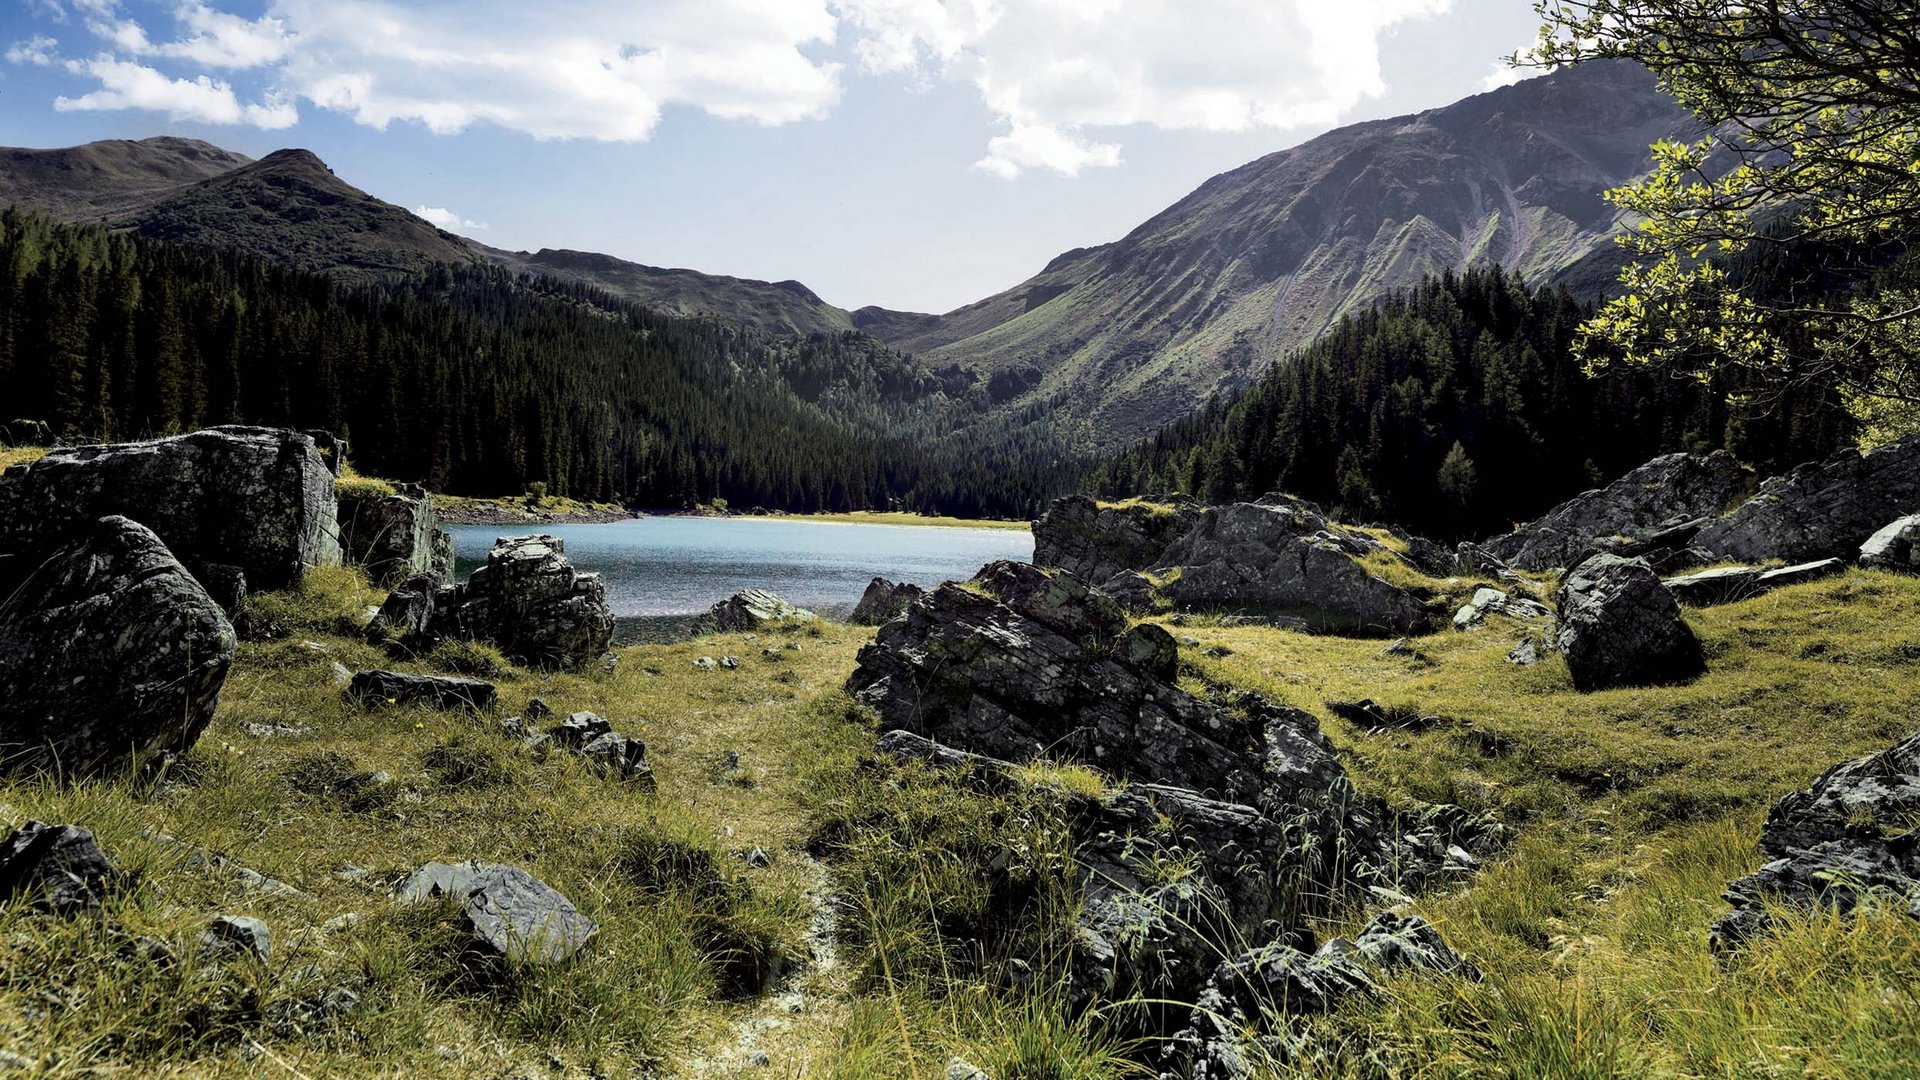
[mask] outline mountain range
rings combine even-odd
[[[861,331],[940,369],[967,372],[999,406],[1047,415],[1090,450],[1116,446],[1155,430],[1217,392],[1245,385],[1274,360],[1313,340],[1342,316],[1436,273],[1493,261],[1537,282],[1566,278],[1589,290],[1610,279],[1619,220],[1601,192],[1646,170],[1650,142],[1693,134],[1692,119],[1639,68],[1615,62],[1559,71],[1417,114],[1347,126],[1217,176],[1117,241],[1062,253],[1032,279],[945,314],[834,308],[798,281],[768,282],[645,265],[602,254],[567,250],[503,251],[451,234],[342,180],[309,151],[288,148],[255,160],[197,140],[167,137],[48,150],[0,149],[0,204],[16,203],[62,220],[103,224],[153,238],[246,251],[305,270],[358,276],[417,272],[438,263],[485,263],[585,284],[672,314],[715,315],[781,334]]]

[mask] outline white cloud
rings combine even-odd
[[[167,56],[185,59],[210,67],[248,69],[276,63],[287,56],[294,42],[282,20],[269,16],[249,20],[217,10],[203,3],[185,1],[176,7],[176,19],[187,32],[186,37],[161,47],[158,51]]]
[[[270,96],[258,103],[242,103],[230,85],[202,74],[194,79],[172,78],[152,67],[103,55],[89,61],[69,61],[70,70],[97,78],[102,88],[76,98],[57,97],[53,106],[60,111],[92,111],[142,109],[164,112],[174,121],[194,121],[220,125],[246,124],[265,129],[279,129],[292,126],[299,117],[291,101]]]
[[[1524,79],[1541,73],[1535,70],[1513,66],[1508,60],[1503,59],[1493,62],[1487,75],[1482,80],[1481,85],[1482,91],[1489,91],[1512,85]]]
[[[37,35],[28,40],[15,43],[5,54],[6,61],[13,64],[29,64],[43,67],[52,65],[56,58],[53,51],[58,45],[57,39],[44,35]]]
[[[421,205],[413,208],[412,212],[439,228],[450,232],[483,231],[490,227],[485,223],[466,219],[446,208]]]
[[[1234,131],[1334,123],[1361,100],[1385,93],[1377,48],[1380,34],[1407,20],[1446,12],[1451,0],[914,0],[836,0],[836,8],[856,32],[855,51],[865,70],[878,74],[903,72],[968,81],[1008,131],[992,140],[978,168],[1009,179],[1032,167],[1072,176],[1084,167],[1118,164],[1120,148],[1089,133],[1138,125],[1175,129]]]
[[[542,138],[586,138],[616,141],[646,140],[666,109],[677,104],[697,108],[720,118],[779,124],[823,116],[839,98],[838,65],[807,54],[832,42],[836,25],[823,0],[664,0],[644,5],[618,0],[590,0],[557,8],[515,0],[409,3],[386,0],[276,0],[272,11],[299,39],[281,71],[290,86],[317,104],[378,128],[409,120],[444,134],[484,122]]]

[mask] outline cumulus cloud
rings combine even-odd
[[[36,35],[25,41],[17,42],[6,51],[5,58],[10,64],[28,64],[45,67],[54,64],[56,57],[54,51],[59,43],[55,38],[44,35]]]
[[[1009,179],[1035,167],[1070,176],[1087,167],[1118,164],[1121,150],[1092,132],[1136,126],[1227,132],[1333,123],[1363,99],[1385,93],[1377,48],[1380,35],[1401,22],[1448,11],[1448,0],[861,0],[837,0],[837,10],[856,33],[855,54],[871,74],[905,73],[968,81],[1007,130],[992,140],[978,168]]]
[[[258,102],[243,103],[229,84],[202,74],[194,78],[172,78],[150,66],[103,55],[88,61],[71,61],[67,67],[76,73],[88,75],[99,81],[101,88],[76,98],[57,97],[53,106],[60,111],[94,111],[141,109],[163,112],[172,120],[225,125],[246,124],[269,130],[290,127],[299,120],[295,106],[285,98],[271,95]]]
[[[447,208],[421,205],[413,208],[412,212],[440,229],[451,232],[482,231],[489,229],[488,224],[464,218]]]
[[[1489,91],[1512,85],[1524,79],[1540,73],[1536,70],[1514,66],[1507,60],[1503,59],[1493,62],[1488,73],[1481,81],[1481,90]]]
[[[234,0],[169,0],[171,22],[132,19],[119,0],[41,0],[83,22],[108,52],[83,70],[102,80],[102,87],[66,107],[140,107],[154,97],[197,100],[244,123],[289,123],[297,99],[376,128],[413,123],[442,134],[487,124],[541,138],[649,139],[666,112],[678,106],[741,122],[781,124],[823,117],[840,100],[845,62],[870,74],[918,86],[951,80],[973,87],[1000,127],[987,135],[979,169],[1008,179],[1034,169],[1068,175],[1121,162],[1120,134],[1129,127],[1224,131],[1331,124],[1364,99],[1384,93],[1378,41],[1398,24],[1447,11],[1451,0],[645,0],[573,0],[561,5],[512,0],[270,0],[252,18],[233,14]],[[260,105],[241,105],[225,78],[263,87]],[[145,95],[106,81],[144,79]]]

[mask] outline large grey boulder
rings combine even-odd
[[[402,485],[394,495],[350,490],[341,492],[338,505],[338,529],[345,560],[364,569],[377,586],[388,588],[415,574],[434,574],[444,578],[452,577],[451,536],[439,530],[430,493],[414,485]]]
[[[441,638],[453,637],[492,642],[516,662],[544,667],[577,668],[598,660],[611,644],[614,621],[599,574],[578,573],[564,555],[564,541],[549,535],[497,539],[485,565],[476,569],[465,584],[452,584],[435,575],[415,575],[394,588],[368,628],[372,636],[390,636],[420,648]]]
[[[44,770],[67,776],[93,775],[148,765],[161,756],[189,749],[211,719],[236,648],[235,631],[220,607],[146,526],[114,515],[67,533],[71,541],[51,553],[0,606],[0,736],[0,759],[8,770]]]
[[[122,515],[144,524],[197,576],[242,575],[247,589],[278,589],[294,583],[308,567],[341,562],[332,468],[311,435],[281,429],[221,427],[144,442],[55,449],[36,461],[12,467],[0,478],[0,554],[41,552],[84,531],[103,515]]]
[[[0,905],[23,901],[35,910],[60,915],[69,915],[96,908],[123,879],[99,848],[91,831],[71,825],[53,825],[31,820],[0,841]]]
[[[1142,570],[1156,564],[1167,547],[1190,527],[1202,508],[1185,495],[1154,496],[1118,503],[1101,504],[1086,496],[1076,495],[1056,499],[1033,525],[1035,565],[1063,569],[1086,581],[1102,582],[1125,570]]]
[[[908,605],[926,593],[921,586],[908,582],[894,583],[883,577],[875,576],[848,619],[855,625],[877,626],[889,621],[904,612]]]
[[[1920,820],[1920,732],[1886,750],[1829,768],[1809,788],[1784,795],[1770,810],[1758,846],[1770,860],[1756,872],[1732,883],[1724,896],[1734,908],[1714,924],[1710,941],[1717,952],[1730,952],[1770,927],[1769,903],[1852,911],[1867,894],[1876,893],[1920,919],[1920,831],[1913,826]]]
[[[578,955],[598,931],[598,925],[582,913],[563,895],[518,867],[471,861],[453,864],[430,861],[403,881],[396,891],[396,902],[405,905],[444,899],[458,905],[460,926],[468,933],[471,948],[484,958],[543,966],[558,964]]]
[[[1893,519],[1920,511],[1920,434],[1863,454],[1848,450],[1821,462],[1807,463],[1762,484],[1757,494],[1729,515],[1708,525],[1693,542],[1720,558],[1751,562],[1777,559],[1795,563],[1831,558],[1853,559],[1864,542]]]
[[[1582,691],[1683,681],[1704,673],[1705,665],[1699,641],[1680,617],[1677,602],[1655,573],[1643,561],[1602,554],[1589,558],[1569,573],[1557,596],[1559,627],[1556,646],[1565,656],[1575,687]]]
[[[1481,547],[1512,566],[1531,571],[1573,566],[1599,542],[1639,540],[1701,518],[1717,517],[1750,489],[1751,477],[1728,453],[1720,451],[1704,456],[1681,453],[1665,454],[1637,467],[1604,488],[1587,491],[1559,505],[1539,519],[1515,531],[1486,541]],[[1684,538],[1670,534],[1668,541],[1684,546]]]
[[[1372,573],[1356,559],[1388,550],[1379,541],[1360,533],[1334,529],[1308,504],[1290,500],[1276,504],[1242,503],[1206,508],[1148,571],[1160,593],[1180,609],[1294,617],[1320,631],[1388,635],[1423,632],[1431,627],[1432,615],[1420,598]]]
[[[1859,547],[1858,563],[1864,568],[1913,572],[1920,571],[1920,514],[1910,514],[1894,520],[1877,531]]]
[[[707,616],[714,630],[724,632],[756,631],[771,626],[790,626],[812,622],[816,618],[813,612],[792,605],[772,592],[762,589],[747,589],[713,605]]]

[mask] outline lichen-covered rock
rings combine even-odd
[[[1576,689],[1587,691],[1623,686],[1669,683],[1693,678],[1706,670],[1700,644],[1690,628],[1681,620],[1676,599],[1643,561],[1597,554],[1570,571],[1558,594],[1559,626],[1556,645],[1565,658]]]
[[[211,719],[236,648],[235,631],[221,609],[148,528],[123,517],[100,518],[46,558],[0,605],[0,700],[7,704],[0,718],[0,759],[8,770],[45,770],[68,776],[95,775],[143,765],[190,747]]]
[[[906,582],[894,583],[883,577],[876,576],[872,580],[848,620],[855,625],[877,626],[889,621],[904,612],[909,604],[923,595],[925,590],[918,585]]]
[[[1074,495],[1055,500],[1033,527],[1035,565],[1063,569],[1086,581],[1103,582],[1124,570],[1142,570],[1156,563],[1172,541],[1188,530],[1202,508],[1185,495],[1154,496],[1105,506],[1086,496]]]
[[[1851,911],[1866,893],[1877,892],[1920,919],[1920,832],[1913,825],[1920,817],[1920,732],[1886,750],[1829,768],[1809,788],[1784,795],[1771,809],[1761,834],[1760,849],[1772,860],[1750,875],[1732,883],[1724,896],[1734,908],[1714,924],[1710,941],[1718,953],[1730,952],[1769,928],[1768,902]]]
[[[252,590],[278,589],[292,584],[310,566],[339,563],[341,559],[332,470],[311,436],[286,430],[243,427],[218,427],[185,435],[142,442],[57,449],[0,477],[0,553],[44,551],[84,531],[101,516],[124,515],[150,528],[182,564],[195,571],[203,563],[236,568]]]
[[[518,867],[472,861],[455,864],[429,862],[406,879],[396,891],[396,902],[405,905],[444,899],[459,905],[461,926],[469,935],[471,947],[483,957],[546,966],[568,961],[586,947],[599,928],[563,895]]]
[[[614,621],[599,575],[578,573],[564,556],[564,542],[553,536],[539,535],[496,540],[485,566],[476,569],[465,584],[451,584],[434,574],[414,575],[394,588],[368,628],[370,636],[395,638],[416,649],[429,647],[440,638],[453,637],[492,642],[517,663],[546,667],[576,668],[601,659],[611,643]]]
[[[377,586],[388,587],[418,573],[451,577],[451,536],[439,529],[430,493],[414,485],[404,485],[393,495],[344,490],[339,497],[338,514],[339,535],[345,561],[364,569]]]
[[[71,825],[53,825],[31,820],[0,841],[0,905],[23,901],[36,910],[59,915],[69,915],[96,908],[122,878],[99,848],[91,831]]]
[[[451,711],[469,710],[483,712],[491,711],[497,700],[497,691],[493,684],[477,679],[451,676],[410,674],[386,670],[369,670],[354,674],[347,691],[350,696],[370,706],[423,704],[433,708]]]
[[[1518,530],[1486,541],[1482,547],[1494,556],[1519,569],[1537,571],[1574,565],[1600,541],[1637,539],[1704,518],[1716,517],[1749,489],[1750,475],[1729,455],[1723,451],[1704,456],[1676,453],[1660,456],[1631,471],[1604,488],[1588,491],[1559,505],[1538,520]],[[1675,534],[1668,535],[1669,546],[1685,543]]]
[[[1920,514],[1911,514],[1894,520],[1877,531],[1859,548],[1858,562],[1863,568],[1892,570],[1912,573],[1920,570]]]
[[[714,605],[709,611],[708,618],[714,630],[725,632],[753,631],[772,626],[798,625],[814,621],[815,616],[812,612],[796,607],[769,591],[760,589],[747,589]]]
[[[1275,505],[1243,503],[1208,508],[1197,516],[1191,528],[1172,543],[1148,573],[1158,581],[1158,592],[1182,610],[1248,613],[1293,616],[1322,631],[1387,635],[1424,632],[1433,618],[1421,599],[1369,572],[1356,558],[1388,551],[1379,541],[1360,533],[1331,529],[1310,505],[1288,502]]]
[[[1693,542],[1720,558],[1751,562],[1776,559],[1798,563],[1830,558],[1854,559],[1863,543],[1893,519],[1920,511],[1920,434],[1863,454],[1848,450],[1821,462],[1808,463],[1763,483],[1755,496],[1724,518],[1711,523]]]

